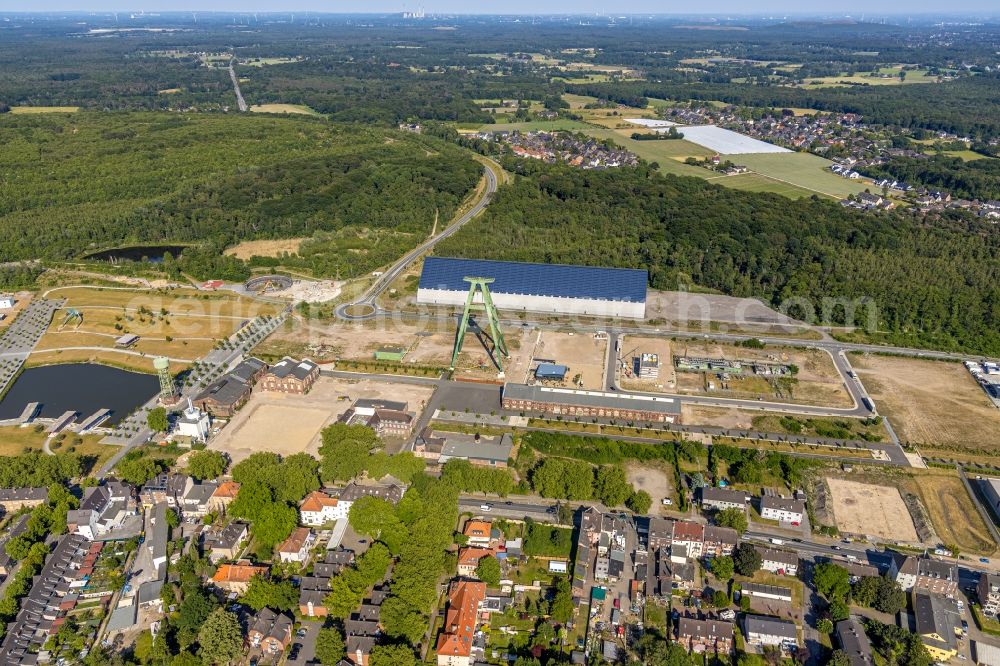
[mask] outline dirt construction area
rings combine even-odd
[[[671,469],[667,465],[659,466],[652,466],[645,464],[630,464],[625,467],[628,481],[636,490],[645,490],[652,499],[650,514],[657,515],[663,513],[666,508],[662,504],[662,498],[674,498],[674,492]]]
[[[432,394],[432,388],[402,383],[391,383],[368,380],[350,380],[321,376],[308,395],[301,396],[255,391],[248,403],[209,443],[209,448],[229,454],[235,464],[257,451],[270,451],[284,456],[302,452],[306,452],[318,457],[321,429],[331,424],[359,398],[379,398],[407,403],[407,409],[418,417]]]
[[[621,348],[619,353],[621,362],[626,366],[619,369],[619,381],[624,388],[649,391],[659,388],[673,391],[676,387],[676,373],[673,361],[671,340],[665,338],[630,336],[622,336],[620,340]],[[635,372],[635,365],[638,359],[644,353],[657,355],[659,363],[658,377],[654,380],[647,380],[639,379]]]
[[[568,371],[564,385],[570,385],[578,374],[580,385],[585,389],[603,389],[608,339],[596,339],[593,335],[584,333],[579,334],[549,331],[538,331],[531,353],[531,366],[527,375],[531,375],[531,370],[540,362],[552,362],[568,366]]]
[[[713,373],[677,371],[677,391],[682,393],[705,394],[739,398],[762,398],[770,401],[838,407],[852,407],[853,402],[830,355],[823,350],[769,345],[762,349],[753,349],[718,343],[681,341],[674,344],[672,350],[674,355],[695,358],[723,359],[743,362],[745,369],[742,376],[729,376],[724,381]],[[794,375],[756,375],[746,366],[755,362],[774,365],[794,366],[797,370]]]
[[[918,536],[907,508],[897,487],[872,485],[844,479],[827,477],[826,481],[830,490],[833,509],[838,528],[844,533],[862,535],[873,535],[895,542],[918,542]]]
[[[942,448],[957,453],[967,449],[970,458],[981,456],[992,459],[1000,442],[1000,413],[963,365],[959,363],[873,355],[851,354],[850,361],[882,414],[887,415],[901,441],[920,445],[922,449]]]

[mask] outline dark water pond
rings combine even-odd
[[[156,375],[138,373],[98,364],[60,364],[26,369],[16,380],[0,404],[0,420],[17,418],[31,401],[41,403],[40,416],[44,418],[57,418],[65,412],[71,410],[79,412],[78,421],[85,419],[101,408],[112,409],[112,416],[104,425],[114,425],[157,393],[160,387]]]
[[[144,259],[156,263],[162,262],[165,254],[169,252],[176,259],[183,251],[186,246],[174,245],[161,245],[159,246],[134,246],[110,249],[86,255],[86,259],[115,262],[126,261],[140,261]]]

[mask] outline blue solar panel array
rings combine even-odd
[[[493,293],[592,299],[640,303],[646,301],[647,270],[621,269],[566,265],[511,262],[433,257],[425,258],[419,285],[421,289],[437,289],[466,292],[469,286],[464,277],[491,277],[496,281],[489,288]]]

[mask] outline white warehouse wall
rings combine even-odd
[[[493,301],[499,310],[517,310],[542,313],[573,314],[592,316],[643,319],[645,315],[645,303],[545,296],[507,294],[490,291]],[[437,289],[417,288],[417,302],[431,305],[464,306],[468,292]],[[481,302],[481,298],[477,297],[476,302]]]

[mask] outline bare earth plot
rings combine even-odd
[[[532,358],[533,362],[550,361],[568,366],[566,385],[569,385],[574,377],[579,373],[584,389],[600,389],[603,385],[608,341],[595,339],[592,335],[584,333],[579,334],[545,331],[539,333],[533,349]]]
[[[260,240],[245,241],[226,249],[224,254],[248,261],[252,256],[271,257],[276,257],[286,252],[292,254],[297,253],[300,245],[304,238],[293,238],[295,239]]]
[[[758,299],[742,298],[713,294],[708,294],[674,291],[664,291],[648,290],[647,295],[646,319],[662,318],[672,322],[694,324],[716,322],[734,323],[740,325],[774,325],[799,327],[801,323],[767,306]]]
[[[838,528],[843,532],[851,534],[874,535],[891,541],[908,542],[918,542],[918,536],[906,506],[897,488],[888,486],[871,485],[839,478],[827,477],[826,481],[830,489],[833,510]]]
[[[632,464],[627,465],[625,469],[628,481],[636,490],[644,490],[649,494],[653,501],[650,511],[651,514],[658,514],[668,507],[663,506],[661,500],[665,498],[673,498],[674,494],[673,482],[669,470],[658,467],[652,467],[647,464]]]
[[[308,395],[300,396],[255,391],[248,403],[209,444],[209,448],[228,453],[235,463],[258,451],[270,451],[284,456],[302,452],[306,452],[318,457],[321,429],[331,424],[359,398],[377,398],[407,403],[408,410],[419,416],[433,392],[431,388],[401,383],[393,384],[368,380],[350,380],[321,376]]]
[[[851,354],[851,363],[881,412],[887,416],[902,441],[920,445],[922,449],[941,449],[933,455],[953,455],[970,459],[995,456],[1000,440],[1000,413],[961,363],[872,355]]]
[[[798,373],[794,379],[786,377],[769,379],[763,376],[753,375],[728,380],[729,389],[722,389],[722,381],[709,374],[713,387],[706,390],[704,374],[695,372],[677,372],[677,389],[684,392],[736,397],[762,397],[774,401],[795,404],[811,404],[836,407],[850,407],[853,403],[829,354],[820,350],[789,347],[768,346],[763,349],[749,349],[711,342],[680,341],[673,346],[673,355],[706,358],[724,358],[728,360],[758,361],[798,366]],[[771,381],[787,385],[780,394],[772,387]]]

